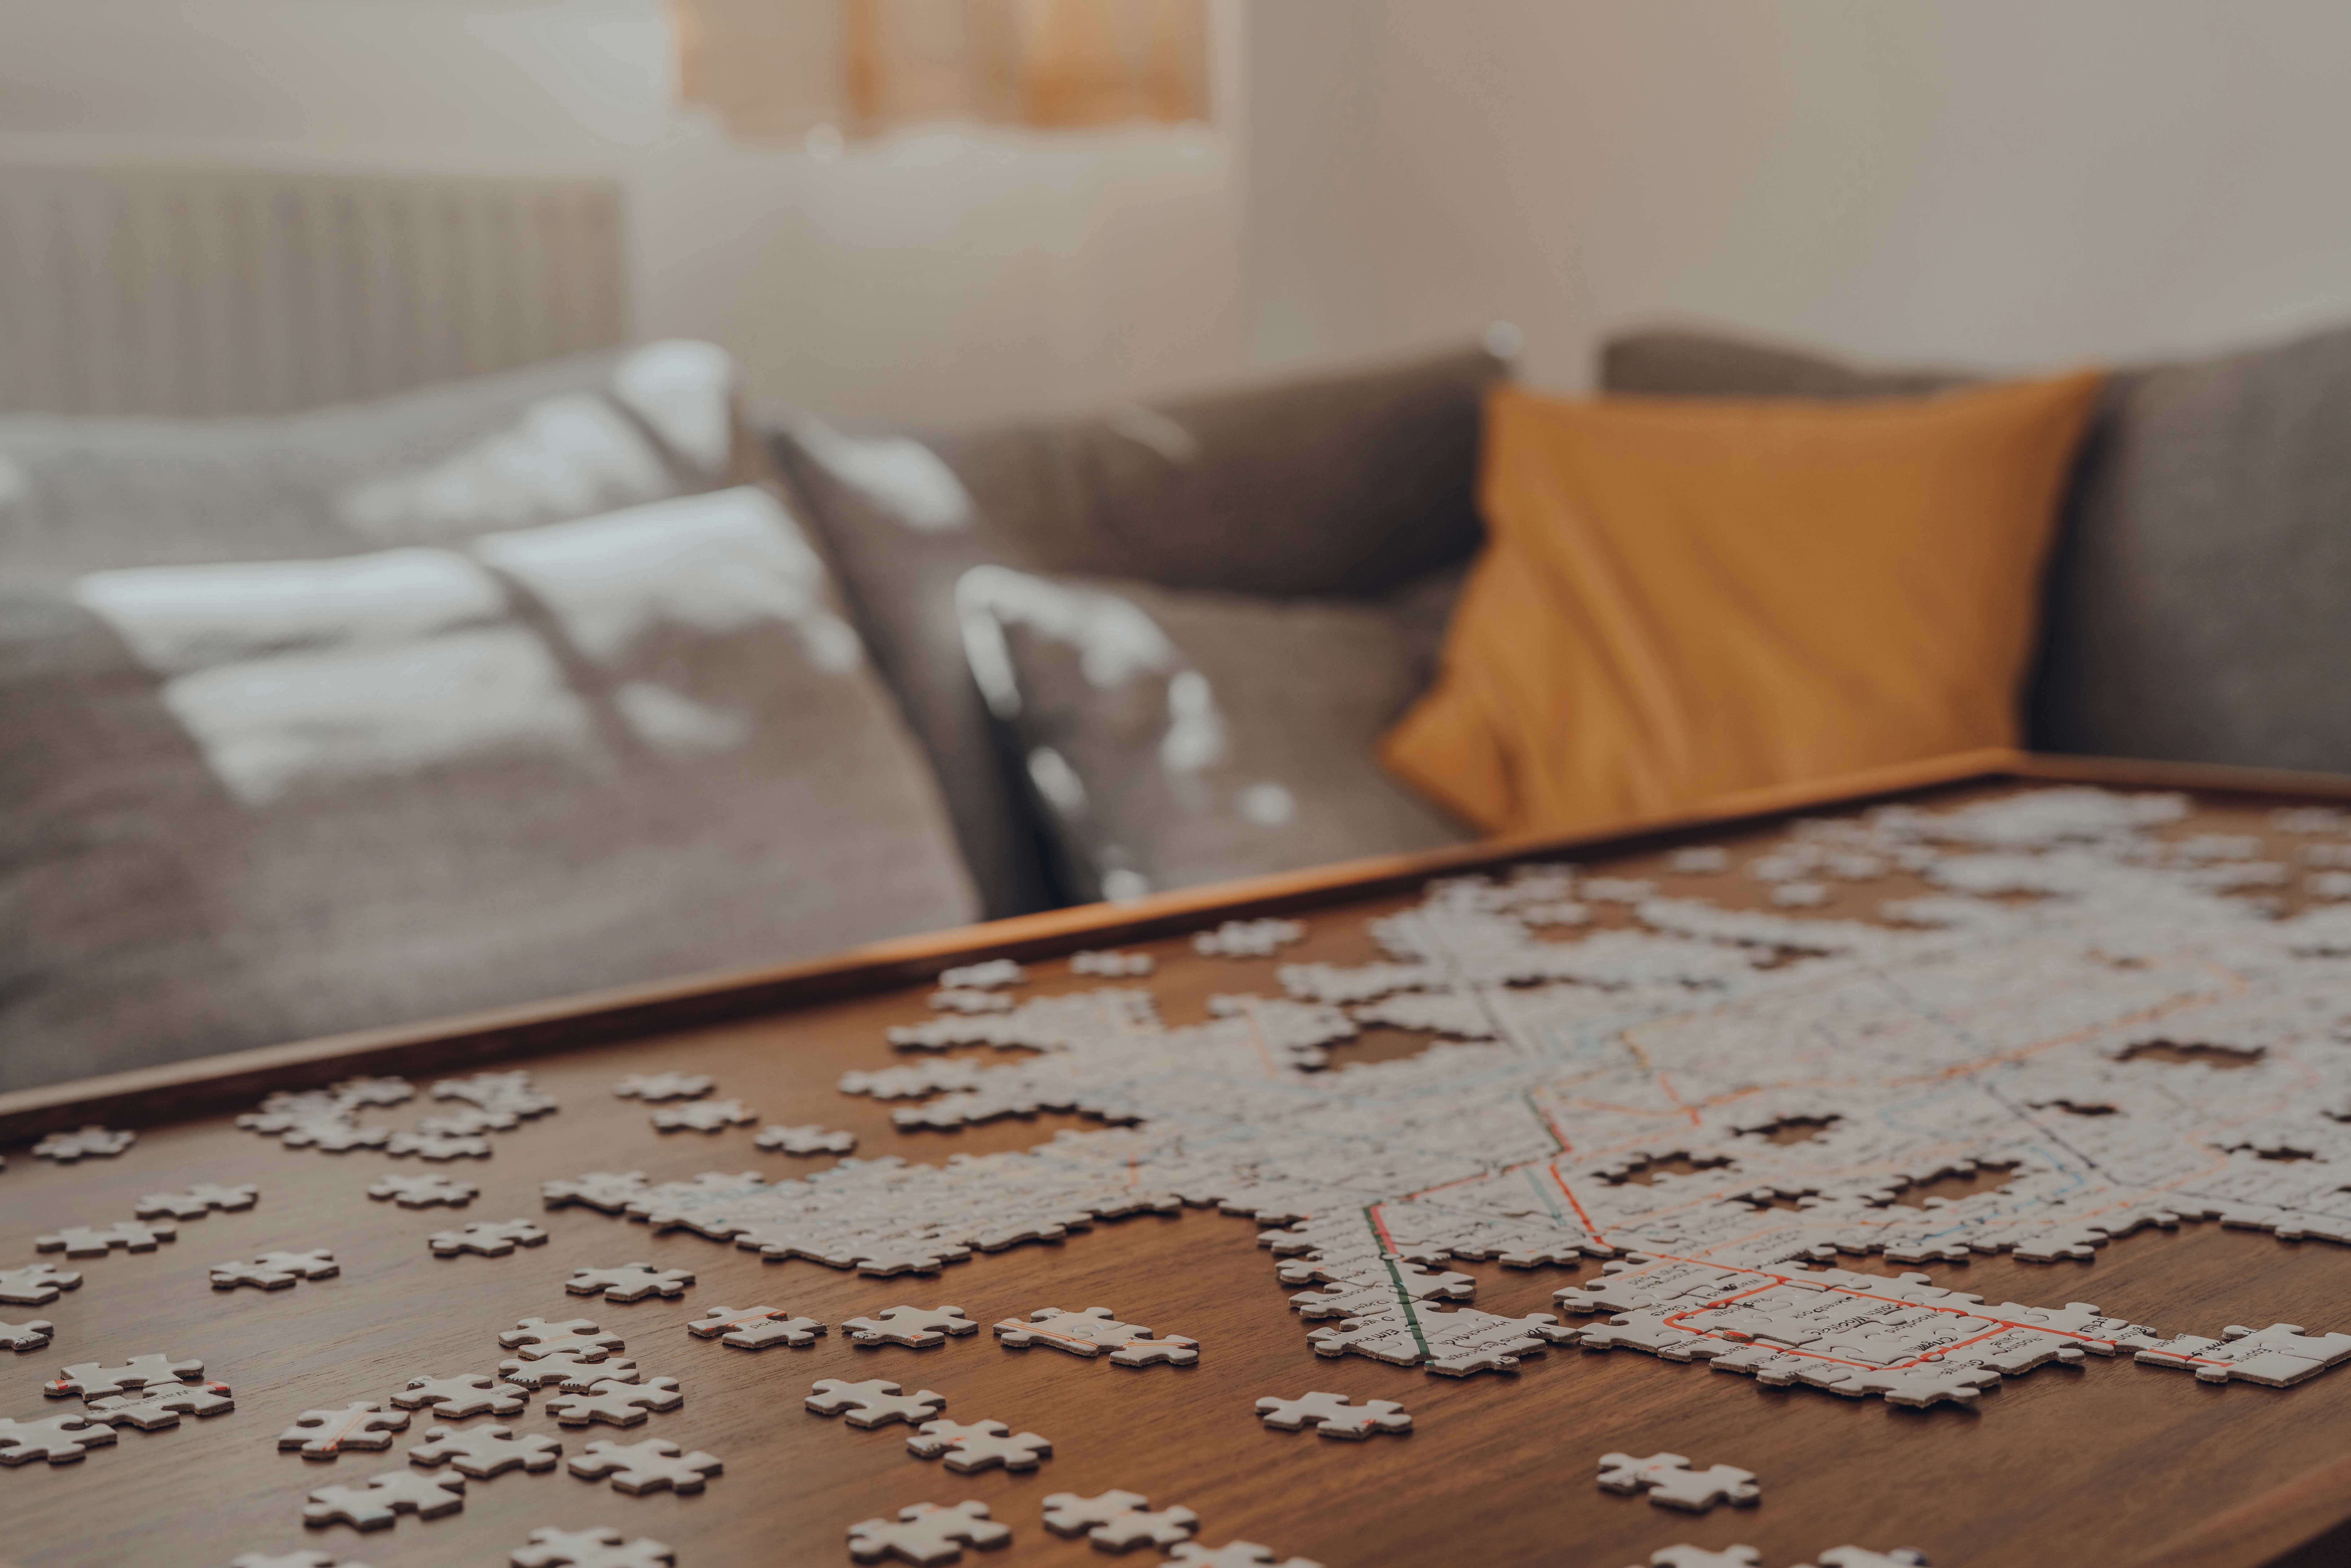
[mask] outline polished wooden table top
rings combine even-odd
[[[259,1185],[257,1207],[188,1221],[158,1251],[73,1262],[88,1283],[47,1306],[0,1306],[0,1319],[55,1321],[55,1345],[14,1357],[0,1416],[52,1416],[37,1387],[66,1364],[155,1353],[196,1358],[235,1392],[235,1412],[152,1434],[131,1429],[79,1464],[0,1470],[0,1552],[26,1568],[226,1563],[238,1553],[319,1550],[381,1567],[504,1563],[535,1528],[608,1526],[669,1543],[681,1565],[843,1563],[846,1526],[919,1500],[983,1500],[1015,1532],[1010,1547],[965,1562],[1079,1564],[1102,1559],[1040,1526],[1044,1494],[1126,1489],[1198,1511],[1205,1544],[1244,1539],[1336,1567],[1432,1563],[1621,1567],[1670,1542],[1753,1543],[1774,1568],[1842,1542],[1921,1548],[1937,1566],[2153,1563],[2246,1565],[2276,1560],[2351,1516],[2351,1371],[2283,1390],[2149,1373],[2120,1360],[2038,1370],[1969,1409],[1916,1410],[1757,1383],[1637,1354],[1556,1348],[1512,1375],[1447,1379],[1360,1358],[1318,1359],[1249,1220],[1202,1208],[1101,1223],[1061,1242],[978,1255],[935,1276],[870,1279],[800,1260],[778,1264],[682,1230],[661,1233],[578,1207],[542,1210],[538,1183],[590,1170],[641,1170],[658,1182],[715,1170],[801,1176],[828,1163],[754,1150],[750,1130],[661,1134],[612,1086],[624,1073],[705,1072],[770,1122],[851,1128],[864,1156],[1025,1148],[1082,1119],[1049,1113],[946,1134],[894,1130],[886,1103],[836,1092],[841,1072],[892,1063],[883,1029],[928,1017],[921,985],[871,991],[815,968],[706,1023],[642,1011],[637,1038],[601,1039],[592,1013],[366,1041],[0,1101],[9,1167],[0,1177],[0,1269],[31,1262],[37,1235],[127,1218],[141,1196],[204,1183]],[[315,1462],[277,1449],[277,1433],[304,1411],[388,1397],[412,1377],[494,1371],[498,1332],[528,1316],[600,1321],[648,1375],[679,1378],[687,1403],[638,1428],[557,1428],[539,1396],[512,1425],[565,1444],[662,1437],[726,1461],[702,1494],[631,1497],[562,1471],[472,1481],[461,1513],[372,1532],[305,1531],[298,1511],[307,1490],[400,1469],[433,1416],[422,1410],[390,1451]],[[1122,940],[1160,960],[1148,984],[1170,1025],[1202,1020],[1213,992],[1275,992],[1278,962],[1374,960],[1366,919],[1407,903],[1416,867],[1016,924],[897,950],[861,971],[869,986],[993,950],[1028,955],[1039,994],[1101,986],[1037,956]],[[2116,1240],[2089,1264],[2031,1265],[2002,1257],[1917,1268],[1992,1301],[2095,1300],[2108,1313],[2177,1328],[2238,1322],[2351,1328],[2351,1249],[2194,1224]],[[423,1082],[462,1060],[527,1067],[562,1109],[496,1136],[495,1157],[441,1165],[283,1148],[231,1124],[265,1088],[403,1068]],[[1198,1365],[1127,1370],[1046,1351],[1008,1352],[986,1330],[926,1351],[853,1346],[837,1324],[897,1303],[958,1304],[983,1325],[1048,1305],[1092,1307],[1202,1343]],[[1053,1457],[1032,1473],[956,1476],[905,1454],[904,1427],[860,1430],[802,1410],[812,1379],[885,1378],[948,1394],[955,1419],[996,1418],[1052,1438]],[[1595,1457],[1611,1449],[1736,1462],[1765,1476],[1764,1502],[1690,1518],[1594,1488]],[[1261,1428],[1249,1414],[1257,1397],[1312,1388],[1403,1401],[1416,1419],[1409,1437],[1349,1444]],[[1230,912],[1289,906],[1310,925],[1307,942],[1265,961],[1198,957],[1178,936]],[[684,1332],[709,1307],[774,1304],[837,1326],[810,1348],[744,1353]],[[329,1247],[341,1274],[280,1291],[214,1292],[206,1270],[233,1257]],[[564,1292],[569,1270],[641,1260],[696,1273],[684,1296],[621,1305]],[[1475,1265],[1478,1307],[1509,1315],[1552,1310],[1551,1293],[1599,1268]],[[26,1155],[30,1132],[89,1118],[141,1128],[124,1156],[59,1167]],[[552,1239],[506,1257],[432,1257],[424,1237],[467,1220],[538,1219]],[[444,1174],[484,1189],[464,1211],[371,1202],[364,1187],[386,1174]],[[2268,797],[2208,795],[2198,821],[2215,831],[2262,831]],[[1650,875],[1671,836],[1578,852],[1586,868]],[[1429,1037],[1376,1027],[1336,1055],[1359,1061],[1421,1051]],[[1702,835],[1733,844],[1773,831],[1769,818]]]

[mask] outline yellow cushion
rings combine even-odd
[[[1554,399],[1507,388],[1490,395],[1480,493],[1491,536],[1455,614],[1439,680],[1383,743],[1390,769],[1479,828],[1494,832],[1572,832],[1665,816],[1710,798],[2018,741],[2018,695],[2035,641],[2041,577],[2071,458],[2103,382],[2088,373],[1916,399],[1845,402]]]

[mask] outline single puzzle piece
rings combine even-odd
[[[626,1359],[591,1360],[587,1357],[566,1353],[534,1361],[517,1359],[502,1362],[499,1366],[500,1380],[528,1389],[557,1387],[571,1392],[587,1393],[604,1382],[634,1382],[642,1375],[634,1361]]]
[[[479,1188],[472,1184],[458,1181],[438,1175],[407,1176],[389,1175],[370,1185],[365,1190],[371,1198],[381,1201],[391,1200],[406,1208],[418,1208],[436,1205],[463,1207],[479,1195]]]
[[[707,1075],[673,1071],[647,1074],[629,1074],[620,1081],[613,1092],[618,1098],[632,1098],[653,1103],[697,1098],[709,1093],[716,1086],[715,1079]]]
[[[1311,1392],[1297,1399],[1261,1396],[1254,1406],[1267,1427],[1294,1431],[1311,1424],[1325,1437],[1362,1441],[1376,1431],[1401,1435],[1411,1430],[1412,1418],[1396,1401],[1371,1400],[1360,1406],[1353,1405],[1348,1396],[1322,1392]]]
[[[423,1376],[413,1379],[391,1396],[391,1404],[403,1409],[429,1408],[435,1417],[446,1420],[460,1420],[486,1414],[503,1417],[518,1414],[527,1406],[527,1395],[484,1374],[447,1377]]]
[[[675,1551],[665,1543],[645,1537],[624,1541],[622,1531],[608,1527],[572,1532],[544,1526],[529,1532],[529,1545],[510,1553],[511,1568],[666,1568],[675,1563]]]
[[[558,1354],[572,1354],[590,1360],[625,1349],[625,1341],[619,1335],[606,1333],[595,1322],[582,1318],[556,1322],[531,1316],[518,1321],[515,1328],[498,1334],[499,1344],[515,1351],[522,1360],[537,1360]]]
[[[1184,1568],[1323,1568],[1321,1563],[1293,1555],[1277,1564],[1271,1549],[1248,1541],[1235,1540],[1213,1551],[1190,1541],[1175,1547],[1168,1561]]]
[[[569,1293],[583,1295],[601,1294],[605,1300],[616,1302],[635,1302],[653,1294],[674,1299],[695,1282],[694,1272],[679,1269],[657,1269],[650,1263],[632,1262],[609,1268],[575,1270],[564,1287]]]
[[[1190,1538],[1197,1526],[1197,1515],[1188,1508],[1176,1507],[1151,1512],[1145,1495],[1114,1490],[1088,1499],[1066,1491],[1043,1498],[1043,1521],[1048,1529],[1065,1537],[1087,1536],[1098,1550],[1122,1553],[1140,1545],[1153,1545],[1165,1552]]]
[[[845,1414],[849,1425],[870,1428],[898,1420],[913,1425],[936,1417],[947,1403],[945,1396],[925,1389],[904,1396],[897,1382],[883,1380],[855,1382],[829,1378],[816,1381],[804,1403],[810,1411],[828,1416]]]
[[[929,1310],[904,1305],[889,1307],[874,1316],[849,1319],[840,1326],[856,1344],[866,1346],[894,1344],[925,1349],[943,1344],[947,1336],[975,1333],[978,1326],[959,1306],[949,1305]]]
[[[117,1439],[114,1427],[83,1415],[72,1413],[26,1421],[0,1417],[0,1465],[15,1466],[43,1459],[55,1466],[82,1460],[89,1448],[114,1443]]]
[[[98,1363],[71,1364],[62,1368],[60,1378],[43,1384],[44,1394],[52,1398],[79,1396],[87,1400],[152,1385],[162,1385],[201,1378],[204,1364],[200,1360],[174,1361],[161,1353],[135,1355],[120,1366],[109,1367]]]
[[[2224,1329],[2220,1342],[2183,1335],[2137,1351],[2133,1359],[2141,1364],[2191,1369],[2199,1380],[2220,1384],[2234,1379],[2283,1387],[2308,1378],[2351,1357],[2351,1334],[2306,1335],[2300,1325],[2274,1324],[2256,1332],[2235,1324]]]
[[[1155,967],[1155,961],[1150,954],[1113,950],[1081,950],[1071,955],[1069,967],[1072,974],[1113,977],[1140,977],[1151,975]]]
[[[770,1125],[762,1129],[754,1138],[755,1146],[763,1150],[796,1155],[836,1155],[844,1156],[853,1152],[857,1144],[856,1134],[847,1131],[827,1130],[817,1124],[792,1126]]]
[[[709,1134],[757,1120],[758,1112],[737,1098],[688,1102],[681,1104],[663,1106],[652,1113],[651,1122],[657,1131],[667,1133],[688,1130]]]
[[[308,1549],[283,1554],[243,1553],[231,1560],[231,1568],[368,1568],[368,1565],[347,1560],[340,1560],[328,1553]]]
[[[426,1137],[446,1139],[474,1139],[486,1133],[511,1131],[519,1124],[519,1116],[514,1112],[501,1108],[467,1105],[457,1110],[420,1119],[414,1131]]]
[[[75,1131],[53,1133],[34,1145],[32,1152],[36,1157],[68,1165],[88,1157],[114,1158],[125,1151],[137,1140],[135,1132],[112,1130],[95,1124],[87,1124]]]
[[[590,1172],[577,1177],[551,1179],[540,1183],[544,1206],[551,1209],[576,1203],[615,1215],[625,1210],[630,1202],[643,1196],[651,1186],[642,1171],[624,1172]]]
[[[947,1469],[964,1474],[1000,1466],[1008,1471],[1032,1469],[1053,1451],[1051,1442],[1027,1431],[1011,1437],[1005,1423],[988,1419],[967,1424],[941,1419],[925,1423],[906,1440],[909,1451],[924,1458],[944,1458]]]
[[[875,1517],[849,1526],[848,1546],[853,1561],[871,1563],[886,1556],[928,1568],[959,1560],[964,1545],[986,1550],[1000,1546],[1011,1540],[1011,1528],[990,1519],[988,1506],[974,1500],[949,1507],[924,1502],[902,1508],[895,1521]]]
[[[488,1109],[505,1110],[528,1119],[558,1110],[557,1101],[533,1086],[530,1074],[525,1071],[479,1073],[465,1079],[439,1081],[433,1085],[431,1094],[436,1100],[457,1099]]]
[[[533,1222],[522,1218],[505,1222],[473,1221],[455,1230],[437,1232],[428,1237],[428,1247],[436,1257],[454,1257],[468,1252],[487,1257],[501,1257],[512,1253],[517,1246],[538,1246],[548,1241],[548,1235]]]
[[[724,1344],[746,1350],[761,1350],[779,1344],[804,1349],[827,1332],[826,1325],[818,1320],[792,1315],[788,1310],[763,1305],[741,1310],[723,1306],[709,1309],[703,1319],[686,1323],[689,1333],[701,1338],[719,1337]]]
[[[1052,1306],[1031,1312],[1029,1322],[1008,1318],[994,1324],[994,1333],[1007,1348],[1025,1349],[1040,1343],[1089,1359],[1109,1349],[1112,1363],[1133,1367],[1159,1362],[1186,1366],[1197,1363],[1197,1342],[1176,1334],[1155,1339],[1149,1327],[1118,1322],[1110,1309],[1095,1306],[1075,1313]]]
[[[575,1475],[592,1479],[609,1476],[614,1488],[632,1496],[665,1489],[684,1494],[702,1491],[707,1479],[722,1472],[724,1464],[716,1457],[701,1451],[684,1453],[675,1443],[651,1437],[628,1446],[603,1440],[589,1444],[584,1453],[568,1461],[568,1469]]]
[[[1603,1489],[1627,1495],[1647,1489],[1651,1503],[1694,1512],[1705,1512],[1720,1501],[1740,1506],[1753,1504],[1761,1496],[1754,1473],[1719,1463],[1704,1470],[1693,1469],[1685,1456],[1662,1452],[1642,1458],[1617,1451],[1601,1456],[1598,1483]]]
[[[1249,920],[1228,920],[1215,929],[1196,934],[1193,940],[1195,951],[1204,956],[1237,958],[1259,958],[1272,956],[1280,948],[1304,939],[1305,927],[1301,922],[1274,918]]]
[[[588,1391],[549,1398],[545,1406],[546,1413],[563,1426],[584,1426],[595,1421],[623,1427],[643,1424],[650,1412],[669,1412],[683,1405],[684,1397],[675,1378],[663,1376],[640,1382],[617,1380],[599,1381]]]
[[[410,1463],[429,1468],[448,1462],[454,1469],[474,1479],[487,1479],[517,1468],[534,1474],[552,1470],[562,1452],[561,1442],[540,1433],[519,1434],[512,1427],[491,1426],[463,1429],[436,1426],[426,1430],[423,1443],[407,1449]]]
[[[21,1353],[40,1349],[49,1344],[55,1326],[49,1320],[33,1319],[20,1323],[0,1319],[0,1347]]]
[[[102,1257],[118,1248],[132,1252],[154,1251],[160,1242],[176,1239],[176,1226],[160,1219],[150,1221],[125,1221],[105,1228],[67,1227],[56,1234],[37,1237],[37,1252],[63,1252],[69,1258]]]
[[[280,1140],[287,1148],[316,1148],[321,1152],[340,1154],[360,1148],[384,1148],[394,1134],[388,1128],[362,1127],[346,1119],[301,1121],[284,1129]]]
[[[331,1250],[313,1249],[302,1252],[266,1251],[251,1262],[233,1261],[214,1266],[210,1272],[210,1283],[215,1291],[232,1291],[246,1284],[271,1291],[290,1287],[299,1281],[327,1279],[340,1273]]]
[[[1652,1568],[1760,1568],[1761,1558],[1758,1550],[1746,1544],[1733,1544],[1719,1552],[1687,1544],[1676,1544],[1654,1552],[1648,1561]]]
[[[966,988],[986,990],[1025,982],[1026,971],[1018,961],[1008,958],[998,958],[946,969],[939,975],[937,982],[941,988],[952,989]]]
[[[176,1427],[183,1416],[192,1415],[203,1419],[235,1409],[231,1386],[215,1381],[192,1384],[158,1385],[126,1393],[88,1400],[87,1412],[93,1418],[116,1427],[130,1425],[146,1432]]]
[[[301,1513],[306,1525],[321,1528],[341,1521],[363,1531],[391,1527],[401,1512],[413,1512],[428,1521],[463,1509],[466,1482],[462,1476],[444,1472],[430,1474],[409,1470],[380,1473],[360,1486],[331,1486],[311,1491]]]
[[[1886,1552],[1847,1545],[1826,1550],[1819,1554],[1820,1568],[1928,1568],[1928,1561],[1925,1554],[1914,1549],[1896,1548]],[[1809,1568],[1808,1564],[1797,1568]]]
[[[386,1154],[393,1157],[416,1157],[434,1162],[444,1162],[459,1158],[489,1158],[493,1152],[489,1139],[477,1134],[453,1135],[449,1134],[420,1131],[394,1133],[389,1135],[382,1145]]]
[[[83,1277],[80,1273],[61,1271],[49,1263],[41,1262],[13,1270],[0,1270],[0,1302],[22,1305],[45,1305],[57,1300],[61,1292],[79,1289]]]
[[[307,1459],[332,1460],[343,1450],[380,1451],[392,1448],[395,1434],[407,1428],[412,1418],[405,1411],[385,1411],[374,1402],[354,1402],[341,1408],[306,1411],[279,1436],[277,1445],[280,1450],[298,1449]]]
[[[214,1184],[196,1184],[183,1190],[146,1195],[134,1203],[133,1215],[141,1219],[167,1216],[181,1221],[205,1218],[214,1210],[238,1212],[252,1209],[257,1202],[258,1189],[256,1186],[226,1186]]]

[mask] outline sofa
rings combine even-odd
[[[1476,348],[977,432],[839,431],[813,418],[753,434],[737,411],[724,354],[674,342],[288,418],[199,422],[0,417],[0,1090],[803,956],[973,919],[1458,841],[1467,831],[1378,769],[1373,743],[1427,685],[1479,527],[1475,501],[1481,395],[1510,367]],[[2048,749],[2351,771],[2351,720],[2338,690],[2351,622],[2335,610],[2351,536],[2351,332],[2116,377],[2080,461],[2050,582],[2046,641],[2029,696],[2032,743]],[[1927,393],[1964,378],[1933,370],[1882,372],[1714,333],[1630,332],[1604,352],[1602,384],[1619,395],[1865,397]]]

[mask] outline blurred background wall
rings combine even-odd
[[[1524,327],[1537,380],[1578,384],[1594,336],[1629,319],[1669,315],[1773,332],[1868,357],[2029,366],[2201,348],[2351,312],[2351,205],[2332,198],[2351,117],[2339,64],[2351,55],[2351,10],[2329,0],[2074,0],[1889,5],[1852,0],[1220,0],[1214,124],[1066,132],[935,126],[841,145],[731,141],[705,110],[679,106],[662,0],[0,0],[0,157],[397,169],[618,172],[630,191],[631,324],[639,334],[709,336],[737,351],[757,404],[859,419],[965,422],[1449,337],[1501,316]]]

